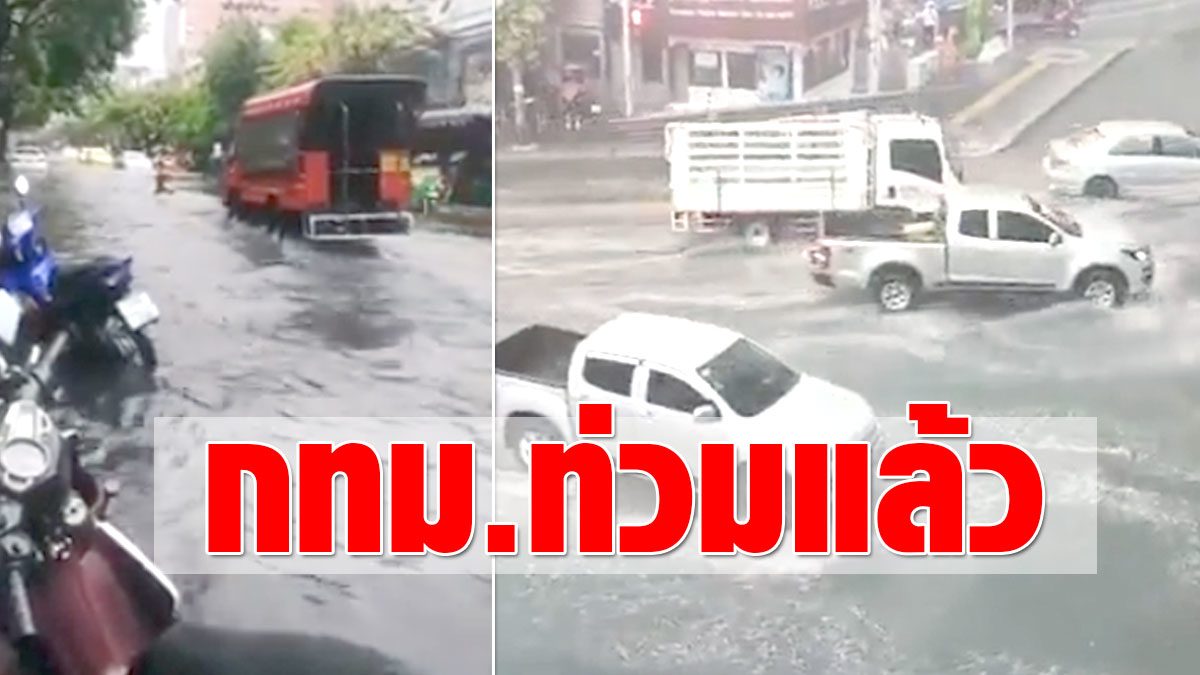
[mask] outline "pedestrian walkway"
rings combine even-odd
[[[950,133],[959,140],[957,154],[965,158],[983,157],[1004,150],[1016,142],[1022,134],[1051,112],[1074,93],[1104,71],[1134,47],[1129,41],[1077,43],[1071,47],[1046,47],[1030,55],[1025,66],[949,119]]]

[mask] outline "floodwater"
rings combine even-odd
[[[1079,303],[1023,297],[961,297],[932,300],[909,314],[886,316],[860,294],[814,286],[798,246],[749,255],[725,241],[690,241],[671,234],[666,203],[500,205],[497,212],[497,319],[501,338],[531,322],[588,330],[622,310],[653,311],[726,325],[757,339],[799,369],[862,393],[882,416],[900,416],[909,397],[950,401],[956,410],[987,416],[1074,416],[1099,418],[1099,573],[1094,576],[580,576],[497,576],[497,666],[500,673],[864,674],[869,673],[1107,674],[1192,673],[1200,657],[1200,460],[1195,440],[1200,432],[1200,200],[1191,192],[1170,203],[1069,201],[1086,231],[1151,244],[1157,263],[1154,295],[1116,312],[1099,312]],[[1134,53],[1036,128],[1021,147],[966,168],[970,181],[1034,184],[1044,142],[1077,124],[1116,118],[1163,118],[1193,124],[1200,119],[1200,96],[1180,96],[1197,44],[1167,40]],[[519,479],[501,474],[497,487],[502,498],[518,500]]]
[[[322,246],[289,239],[282,247],[260,229],[227,221],[216,197],[181,187],[175,194],[154,196],[150,174],[58,163],[47,176],[33,176],[33,196],[46,208],[47,230],[53,246],[64,253],[134,255],[135,284],[151,293],[163,314],[152,331],[161,359],[158,391],[128,403],[118,423],[97,429],[108,436],[102,450],[104,469],[120,478],[123,489],[113,509],[114,520],[148,551],[152,550],[153,419],[158,416],[415,417],[483,417],[490,415],[491,317],[490,241],[458,235],[416,232],[400,241]],[[178,577],[185,622],[250,631],[274,631],[335,638],[344,642],[312,642],[324,657],[344,651],[344,672],[379,673],[353,650],[352,645],[376,651],[411,673],[486,673],[490,668],[490,584],[488,578],[465,575],[254,576]],[[478,461],[483,490],[489,490],[490,462]],[[297,642],[280,651],[295,652]]]

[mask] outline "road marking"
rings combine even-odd
[[[1079,22],[1084,25],[1120,20],[1126,20],[1137,17],[1146,17],[1182,9],[1185,3],[1174,0],[1165,3],[1161,0],[1146,0],[1142,2],[1122,3],[1110,9],[1102,9],[1103,5],[1088,10],[1087,14]]]
[[[1050,62],[1032,58],[1030,63],[1011,77],[990,90],[980,98],[953,117],[952,124],[962,126],[994,107],[1020,87],[1044,70],[1050,66]]]

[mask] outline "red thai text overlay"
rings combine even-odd
[[[709,556],[736,555],[760,556],[780,551],[790,528],[790,553],[811,556],[867,556],[875,541],[892,554],[907,556],[1013,555],[1035,542],[1046,516],[1046,488],[1042,472],[1032,454],[1012,443],[971,441],[962,454],[932,438],[970,438],[970,417],[951,414],[946,402],[913,402],[907,412],[919,439],[876,451],[875,461],[868,443],[807,444],[753,443],[741,468],[735,444],[702,444],[696,466],[691,468],[676,450],[656,443],[613,444],[617,423],[611,404],[579,404],[577,441],[534,444],[531,451],[528,552],[536,556],[595,555],[662,555],[676,549],[698,529],[699,552]],[[206,496],[207,554],[240,556],[245,550],[246,476],[255,482],[254,552],[259,555],[331,555],[335,553],[335,480],[342,475],[346,483],[344,552],[355,555],[455,555],[468,549],[475,535],[475,450],[470,443],[443,443],[436,450],[436,470],[430,472],[430,449],[420,443],[393,443],[386,458],[364,443],[341,443],[300,443],[294,468],[277,449],[259,443],[210,443],[207,447]],[[658,497],[652,518],[640,524],[617,523],[617,476],[638,473],[654,483]],[[1002,481],[1008,502],[1002,518],[992,523],[967,522],[967,482],[971,474],[992,474]],[[517,524],[488,523],[485,546],[489,555],[518,554]],[[567,480],[572,475],[578,482],[578,543],[569,553]],[[437,480],[437,499],[429,505],[429,481]],[[872,492],[877,479],[888,484],[877,496]],[[738,487],[738,471],[745,471],[746,485]],[[738,517],[738,501],[745,502],[745,517]]]

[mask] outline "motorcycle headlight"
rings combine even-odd
[[[61,451],[57,428],[47,413],[33,401],[19,400],[9,405],[0,424],[0,481],[7,490],[14,493],[22,493],[34,488],[54,476],[58,459]]]
[[[37,442],[24,439],[20,439],[9,442],[0,451],[0,468],[9,476],[21,483],[30,482],[42,476],[49,468],[50,459],[47,450]]]

